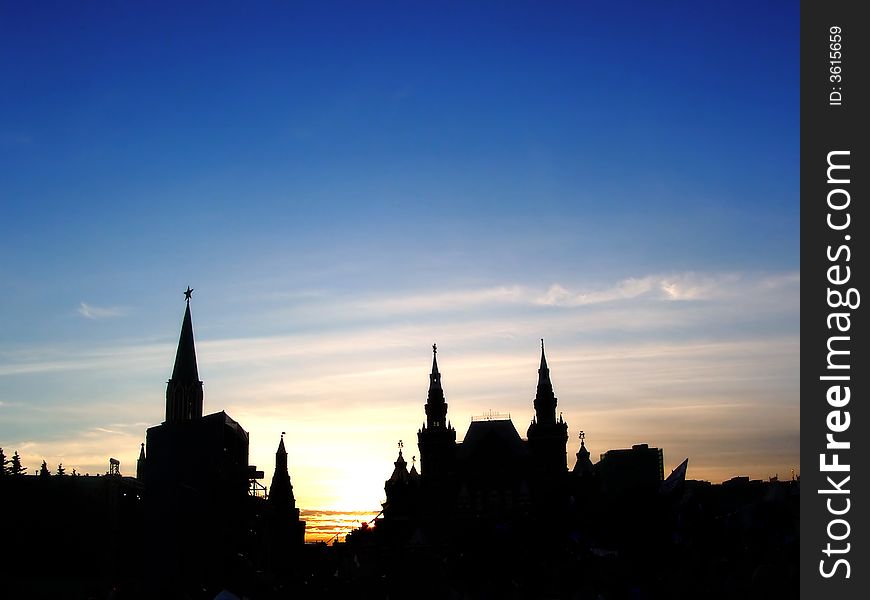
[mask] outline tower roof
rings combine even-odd
[[[408,481],[409,475],[407,468],[407,464],[403,457],[401,448],[399,450],[398,457],[394,464],[394,470],[389,480],[391,483]]]
[[[171,379],[176,381],[191,382],[198,382],[199,380],[192,323],[190,308],[190,299],[188,294],[186,305],[177,351],[175,362]]]
[[[544,341],[542,337],[541,342],[541,359],[540,366],[538,371],[539,375],[538,385],[551,385],[549,370],[546,359],[544,347]]]
[[[557,400],[555,396],[545,353],[544,344],[544,340],[541,338],[541,357],[540,366],[538,370],[539,375],[537,385],[536,395],[534,400],[535,416],[531,427],[535,427],[535,424],[545,424],[548,426],[556,423],[556,412]],[[558,423],[562,423],[561,416]]]
[[[291,511],[295,510],[295,499],[287,465],[287,454],[283,440],[284,432],[282,432],[278,448],[276,452],[276,459],[275,468],[269,490],[269,500],[273,505],[278,507],[283,510],[287,510]]]
[[[433,357],[432,370],[430,376],[430,392],[433,390],[441,390],[440,374],[437,363],[437,345],[434,343],[432,347],[433,351]]]
[[[485,456],[500,455],[521,456],[527,454],[527,449],[515,427],[510,419],[498,419],[496,420],[480,420],[472,421],[466,434],[458,449],[460,456],[464,458],[479,454]]]
[[[425,427],[429,428],[433,427],[443,429],[447,427],[447,407],[441,382],[441,375],[438,368],[437,359],[437,344],[432,344],[433,355],[432,370],[429,376],[430,382],[425,409],[427,419]]]
[[[166,422],[179,422],[202,418],[203,398],[202,383],[199,379],[190,307],[190,297],[193,291],[189,286],[184,293],[186,304],[172,375],[167,383],[166,400]]]

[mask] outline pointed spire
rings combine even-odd
[[[189,297],[186,302],[186,307],[182,325],[172,377],[171,379],[188,382],[199,381],[198,372],[190,307]]]
[[[139,456],[137,460],[136,474],[136,478],[140,481],[144,481],[145,477],[146,460],[145,449],[145,444],[141,443]]]
[[[556,423],[556,416],[555,411],[557,403],[550,377],[550,371],[547,364],[544,346],[544,341],[542,337],[541,342],[541,359],[540,366],[538,370],[539,375],[538,379],[536,395],[534,402],[535,414],[537,423],[547,424]]]
[[[426,425],[429,429],[433,427],[443,429],[446,427],[447,415],[447,405],[445,401],[443,389],[441,383],[441,375],[438,368],[437,361],[437,344],[432,344],[433,356],[432,370],[429,377],[430,382],[425,410],[427,417]]]
[[[276,451],[276,470],[280,464],[283,466],[284,470],[286,470],[287,464],[287,451],[286,451],[283,438],[284,438],[285,432],[281,432],[281,436],[280,438],[279,445]]]
[[[433,343],[432,347],[433,349],[433,358],[432,369],[430,375],[430,391],[434,389],[441,389],[440,374],[437,363],[437,345]]]
[[[188,286],[185,295],[186,305],[172,375],[167,385],[166,400],[166,422],[178,422],[201,418],[203,396],[202,383],[199,379],[190,306],[190,297],[193,290]]]
[[[541,338],[541,359],[540,366],[538,371],[539,375],[538,385],[545,384],[550,384],[550,379],[549,370],[546,359],[544,347],[544,340],[545,339]]]
[[[276,451],[276,459],[275,468],[271,482],[268,499],[278,509],[291,511],[295,510],[295,499],[288,469],[288,454],[285,447],[283,438],[286,432],[281,432],[281,436],[278,447]]]

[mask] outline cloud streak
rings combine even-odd
[[[558,283],[552,285],[545,294],[538,299],[538,303],[550,306],[574,307],[610,303],[644,297],[651,300],[670,301],[719,301],[730,300],[741,296],[749,298],[799,284],[799,273],[792,273],[769,275],[747,275],[736,273],[714,274],[702,274],[690,272],[670,275],[652,275],[640,278],[627,278],[612,286],[596,290],[569,291]]]
[[[799,275],[792,273],[756,276],[732,274],[708,275],[688,274],[627,279],[605,288],[571,291],[557,283],[544,290],[521,285],[459,290],[431,295],[419,293],[381,296],[364,299],[320,298],[309,305],[302,301],[301,314],[316,313],[323,323],[313,322],[312,331],[254,337],[208,339],[198,336],[198,349],[207,363],[251,363],[314,355],[331,356],[379,351],[385,347],[415,347],[423,339],[449,339],[459,345],[478,340],[535,338],[582,331],[585,336],[631,331],[639,335],[639,342],[665,329],[678,330],[688,335],[708,335],[711,324],[740,331],[752,317],[758,320],[783,315],[797,318],[799,307]],[[144,369],[161,367],[174,351],[175,331],[167,332],[168,341],[84,347],[65,345],[46,346],[0,351],[0,376],[108,368]],[[122,308],[87,309],[90,314],[121,315]],[[269,313],[263,316],[281,330],[282,321]],[[285,316],[291,327],[300,316],[300,310]],[[449,319],[437,318],[444,309],[453,313]],[[563,309],[554,314],[548,308]]]
[[[83,301],[81,301],[77,310],[79,314],[88,319],[96,320],[119,317],[125,315],[128,311],[122,307],[101,307],[89,304]]]

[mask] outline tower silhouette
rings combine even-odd
[[[286,562],[293,559],[304,542],[304,534],[305,522],[299,519],[300,512],[297,507],[288,467],[288,455],[284,442],[284,432],[282,432],[276,454],[275,468],[269,489],[268,500],[270,511],[270,526],[269,537],[273,562],[275,568],[280,571],[284,571],[292,566]]]
[[[563,420],[560,413],[558,420],[556,418],[557,399],[554,393],[544,349],[544,342],[542,338],[541,343],[541,356],[536,395],[534,401],[535,415],[527,431],[528,444],[533,468],[536,472],[542,475],[551,475],[557,473],[564,473],[567,469],[567,425]]]
[[[150,569],[162,585],[170,585],[175,578],[201,576],[243,546],[250,530],[246,523],[250,481],[263,475],[248,463],[249,437],[246,431],[223,411],[203,416],[203,394],[198,372],[190,303],[191,290],[188,286],[185,296],[186,303],[173,370],[166,389],[166,418],[164,422],[147,430],[145,447],[140,450],[141,473],[146,483],[146,528]]]
[[[137,465],[136,478],[140,481],[144,481],[145,477],[146,465],[146,460],[145,445],[143,442],[140,447],[140,452],[137,461]]]
[[[537,395],[534,402],[535,416],[526,441],[521,438],[509,416],[490,412],[480,417],[473,417],[463,440],[457,443],[455,430],[448,419],[448,409],[437,359],[437,346],[433,345],[433,356],[425,411],[426,419],[417,434],[422,468],[418,484],[413,467],[410,472],[400,450],[392,474],[385,484],[386,497],[382,531],[384,538],[400,544],[410,536],[418,543],[425,538],[430,543],[442,543],[485,538],[494,531],[507,532],[508,523],[529,528],[534,520],[558,518],[567,504],[568,472],[566,464],[567,424],[555,414],[557,404],[542,343]]]
[[[453,461],[455,454],[456,431],[449,422],[447,417],[448,405],[445,399],[441,381],[441,376],[437,362],[437,345],[433,344],[433,357],[428,394],[425,406],[426,421],[418,432],[418,444],[420,452],[421,470],[421,476],[424,484],[431,481],[442,480],[449,476],[453,468]]]
[[[201,418],[203,413],[203,382],[199,379],[196,356],[193,329],[190,308],[190,298],[193,290],[189,288],[185,293],[186,301],[186,306],[181,329],[172,376],[167,383],[166,396],[166,409],[165,422],[180,422]]]
[[[288,455],[284,443],[284,433],[282,432],[279,445],[276,451],[276,458],[275,467],[270,486],[268,499],[275,509],[289,514],[295,512],[296,516],[298,517],[293,489],[290,478],[287,459]]]

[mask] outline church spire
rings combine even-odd
[[[445,400],[444,393],[441,383],[441,376],[437,362],[437,345],[433,344],[432,349],[433,353],[432,370],[429,376],[430,382],[427,399],[425,406],[426,421],[418,432],[418,443],[420,451],[421,476],[433,481],[442,479],[448,476],[452,469],[455,450],[456,431],[452,427],[447,418],[448,405]]]
[[[145,444],[141,443],[139,456],[137,460],[137,472],[136,479],[140,481],[144,481],[146,464]]]
[[[281,469],[285,471],[287,470],[287,454],[283,439],[286,432],[281,432],[281,436],[280,438],[279,445],[276,451],[276,470]]]
[[[537,423],[555,423],[555,410],[557,403],[550,377],[550,371],[547,364],[544,347],[544,341],[542,337],[541,342],[541,360],[538,372],[539,376],[538,379],[536,396],[534,402]]]
[[[193,290],[188,286],[185,293],[186,306],[181,329],[172,376],[167,385],[166,400],[166,422],[173,422],[185,421],[202,417],[202,406],[203,398],[202,383],[199,379],[190,306],[190,301]]]
[[[272,505],[279,509],[284,510],[295,511],[295,499],[288,469],[287,454],[283,439],[285,432],[281,432],[280,442],[276,452],[275,469],[272,479],[268,498]]]
[[[433,350],[433,358],[432,369],[430,375],[430,395],[433,390],[441,390],[440,374],[437,363],[437,344],[433,344],[432,346]]]
[[[565,472],[567,465],[567,425],[560,414],[557,421],[556,414],[557,399],[555,396],[545,353],[543,339],[541,339],[541,360],[538,372],[538,378],[536,394],[534,401],[535,416],[528,430],[527,436],[532,463],[536,471],[540,474],[547,473],[552,474]]]
[[[446,428],[447,424],[447,407],[441,382],[441,375],[438,368],[437,361],[437,345],[433,343],[433,357],[432,370],[429,377],[430,382],[425,410],[427,417],[427,427],[432,428]]]
[[[199,381],[195,349],[194,339],[190,309],[190,298],[186,291],[186,307],[182,325],[172,377],[172,379],[190,381]],[[193,291],[188,288],[191,293]]]
[[[545,339],[541,338],[541,358],[539,370],[539,380],[538,384],[539,386],[543,383],[551,385],[550,380],[549,374],[549,370],[546,359],[544,345],[544,340]]]

